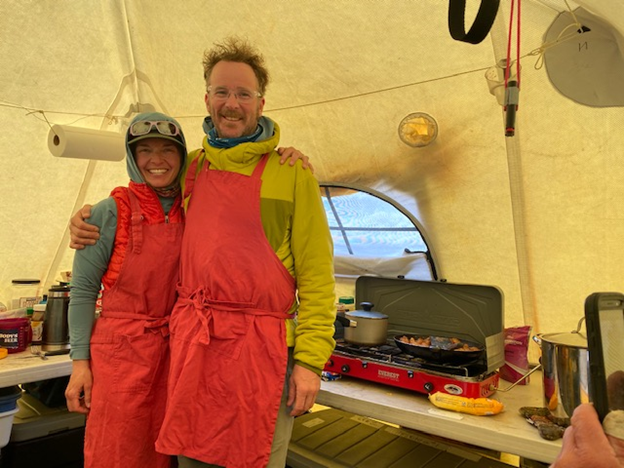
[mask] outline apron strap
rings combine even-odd
[[[137,254],[141,254],[142,242],[143,239],[142,234],[142,223],[144,218],[142,212],[138,199],[132,192],[131,190],[128,190],[128,194],[131,208],[131,225],[129,242],[133,253]]]
[[[197,175],[198,169],[198,165],[199,161],[202,157],[204,149],[200,149],[196,158],[194,158],[187,170],[185,180],[185,186],[183,196],[183,202],[189,197],[190,197],[193,190]]]
[[[268,161],[268,154],[270,153],[266,153],[261,156],[261,158],[259,162],[254,169],[254,170],[251,176],[252,178],[256,179],[260,178],[265,168]]]

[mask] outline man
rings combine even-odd
[[[205,101],[209,114],[204,123],[205,137],[202,149],[191,153],[183,187],[188,208],[181,257],[179,297],[171,317],[171,365],[166,416],[156,446],[159,452],[179,456],[180,467],[220,466],[229,467],[284,467],[294,417],[310,409],[320,388],[320,373],[333,349],[334,298],[333,249],[317,182],[308,170],[280,166],[275,149],[279,141],[279,126],[262,115],[268,75],[261,55],[244,41],[230,38],[207,53],[203,62],[207,90]]]

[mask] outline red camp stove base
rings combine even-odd
[[[499,381],[499,374],[494,372],[484,376],[470,377],[447,375],[438,372],[404,366],[368,360],[366,358],[349,356],[334,352],[323,370],[331,372],[415,391],[426,394],[434,393],[438,391],[470,398],[488,397],[495,392]]]

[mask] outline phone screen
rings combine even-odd
[[[617,308],[609,309],[602,309],[598,312],[603,355],[604,374],[606,377],[608,407],[610,411],[615,410],[624,410],[624,306],[622,301],[614,300],[611,306]]]

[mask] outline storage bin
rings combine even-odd
[[[0,468],[17,468],[34,467],[57,468],[83,468],[83,453],[85,416],[77,413],[70,413],[65,406],[55,407],[49,407],[32,395],[24,393],[22,398],[18,402],[18,411],[14,419],[10,441],[1,451]]]
[[[11,386],[13,387],[1,388],[0,391],[0,449],[8,444],[10,438],[14,417],[14,415],[18,412],[17,405],[17,401],[21,396],[21,389],[17,386]]]

